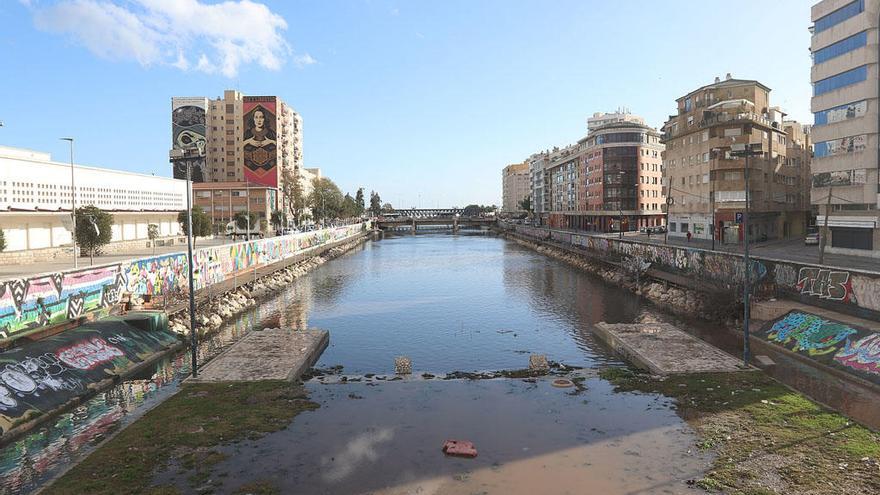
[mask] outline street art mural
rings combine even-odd
[[[119,265],[110,265],[49,274],[40,275],[30,278],[8,280],[0,282],[0,337],[4,338],[21,331],[38,328],[78,318],[89,312],[108,308],[119,301],[125,284]]]
[[[876,375],[880,375],[880,334],[876,333],[872,333],[858,340],[848,340],[845,346],[834,357],[835,361],[845,366]]]
[[[775,320],[769,322],[757,336],[768,341],[781,345],[792,351],[815,360],[823,364],[851,373],[873,382],[880,384],[880,333],[854,325],[837,321],[802,311],[792,311]]]
[[[206,136],[206,110],[208,103],[206,98],[174,97],[172,101],[172,149],[178,150],[191,149],[200,145],[204,147],[207,143]],[[192,168],[191,177],[194,182],[204,182],[210,180],[205,159],[196,160]],[[186,179],[186,165],[181,162],[175,164],[173,172],[174,179]]]
[[[131,325],[120,319],[104,319],[34,342],[29,345],[0,353],[0,435],[30,418],[61,406],[96,382],[121,374],[142,362],[144,358],[178,343],[177,335],[165,329],[146,331]]]
[[[269,96],[245,96],[242,103],[243,119],[243,134],[242,145],[245,168],[245,180],[273,187],[278,187],[277,161],[278,147],[276,129],[276,98]]]
[[[855,329],[843,324],[829,321],[812,314],[793,311],[777,321],[767,330],[767,339],[780,344],[796,352],[802,352],[812,356],[834,353],[840,344],[844,343],[850,335],[857,333]]]
[[[12,337],[23,332],[74,320],[93,312],[107,312],[122,300],[123,294],[162,296],[185,293],[188,289],[188,268],[184,252],[134,260],[129,262],[34,276],[36,277],[0,281],[0,338]],[[303,253],[307,250],[345,239],[364,230],[364,223],[310,232],[199,249],[194,252],[194,280],[197,291],[233,277],[240,272],[278,262]]]

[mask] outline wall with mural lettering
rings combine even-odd
[[[771,297],[787,296],[809,304],[821,306],[862,317],[876,319],[880,318],[880,273],[825,267],[753,256],[750,265],[750,280],[759,294]],[[584,250],[591,256],[615,262],[628,257],[639,257],[658,269],[672,273],[693,277],[721,288],[732,288],[742,285],[745,279],[746,271],[741,255],[680,246],[670,246],[516,225],[510,227],[520,234],[542,240],[551,240],[560,244]]]
[[[186,253],[174,253],[119,263],[0,281],[0,338],[8,338],[27,331],[76,319],[88,313],[106,311],[119,302],[124,293],[157,296],[186,292],[188,286]],[[365,223],[310,232],[199,249],[194,252],[194,282],[197,290],[222,282],[242,271],[278,262],[326,244],[343,240],[359,233],[368,228]]]
[[[792,351],[862,377],[873,382],[880,384],[880,333],[806,312],[792,311],[777,319],[767,323],[759,337],[782,346]]]

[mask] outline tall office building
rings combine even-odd
[[[813,85],[812,109],[815,120],[810,133],[815,146],[812,166],[812,203],[818,211],[817,224],[821,227],[828,226],[827,251],[880,257],[880,192],[878,188],[880,161],[878,136],[880,77],[878,66],[878,16],[880,12],[880,0],[823,0],[812,7],[811,48],[813,62],[811,77]]]

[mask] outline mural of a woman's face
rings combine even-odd
[[[263,112],[259,110],[258,110],[254,112],[254,116],[253,116],[255,128],[258,130],[262,129],[264,125],[265,119]]]

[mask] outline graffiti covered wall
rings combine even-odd
[[[761,338],[780,345],[792,351],[880,384],[880,334],[872,331],[812,314],[798,311],[792,311],[776,320],[768,323],[761,334]]]
[[[174,253],[113,264],[55,273],[37,275],[33,277],[0,281],[0,338],[6,338],[30,330],[74,320],[88,313],[99,311],[107,311],[121,300],[123,293],[157,296],[186,292],[188,285],[187,275],[188,271],[185,253]],[[232,277],[238,272],[275,263],[328,243],[336,242],[358,234],[366,228],[365,223],[291,235],[204,248],[194,251],[194,276],[196,289],[199,290]]]
[[[825,267],[758,257],[752,257],[750,265],[750,279],[757,293],[773,297],[785,295],[809,304],[818,305],[865,318],[880,319],[880,274],[868,272]],[[551,239],[555,242],[585,250],[592,256],[614,262],[631,257],[638,257],[650,263],[652,267],[675,274],[693,277],[721,288],[731,289],[744,283],[746,271],[741,255],[680,246],[646,243],[517,225],[514,229],[517,233],[541,240]]]

